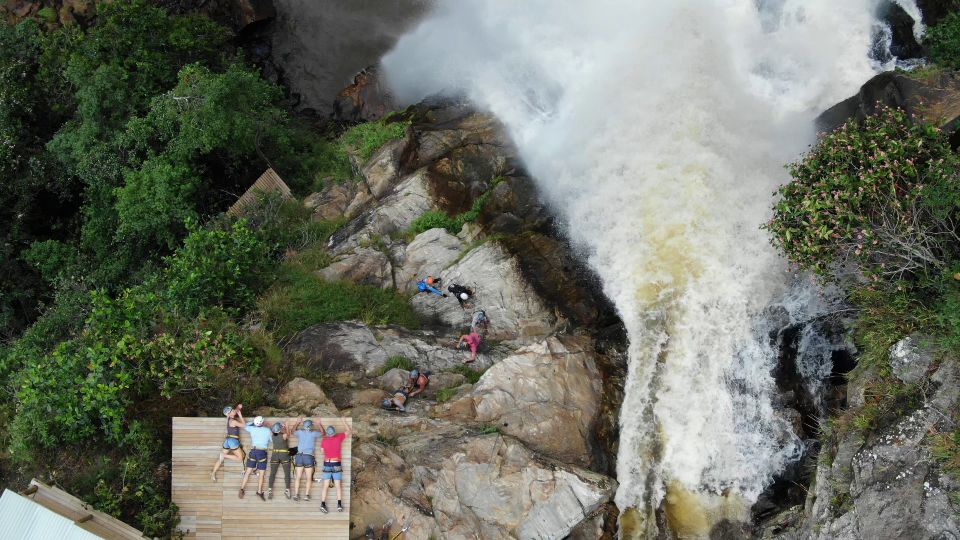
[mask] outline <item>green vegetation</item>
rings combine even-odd
[[[898,110],[885,108],[861,123],[851,122],[824,137],[801,161],[788,166],[794,180],[779,190],[780,199],[767,229],[773,234],[774,241],[798,267],[815,271],[822,279],[847,286],[850,301],[860,310],[854,336],[859,350],[858,365],[850,375],[865,384],[863,406],[847,410],[828,420],[820,432],[825,446],[822,456],[829,461],[838,441],[849,434],[864,439],[923,406],[930,382],[924,379],[915,384],[905,384],[893,376],[889,360],[889,348],[905,336],[918,333],[931,336],[941,353],[938,362],[956,362],[952,354],[960,345],[960,233],[955,226],[960,215],[960,161],[942,130]],[[936,42],[941,66],[960,58],[960,32],[943,29],[928,35],[928,45]],[[956,433],[936,434],[927,440],[945,471],[957,471]],[[838,487],[830,504],[840,514],[853,503],[848,492]],[[960,15],[943,23],[960,29]]]
[[[261,298],[259,305],[265,325],[278,336],[290,336],[303,329],[318,323],[345,320],[360,320],[369,324],[397,324],[409,327],[417,327],[417,319],[405,297],[392,290],[386,290],[379,287],[346,283],[328,282],[316,276],[312,270],[297,262],[282,266],[277,283]]]
[[[426,212],[413,221],[408,232],[413,236],[434,228],[445,228],[452,234],[456,234],[460,232],[464,224],[475,221],[479,216],[484,206],[492,194],[488,191],[475,199],[470,210],[452,217],[441,211],[431,210]]]
[[[458,387],[451,387],[438,390],[436,394],[436,402],[441,403],[446,402],[453,398],[457,393]]]
[[[485,371],[485,369],[478,371],[475,370],[469,366],[465,365],[459,365],[447,371],[463,375],[470,384],[476,384],[480,379]]]
[[[99,2],[90,24],[56,27],[57,12],[44,7],[36,19],[13,26],[0,23],[0,205],[0,355],[0,411],[10,420],[0,426],[0,476],[6,485],[19,485],[32,476],[55,482],[104,511],[142,528],[148,536],[168,537],[179,518],[169,499],[169,416],[219,409],[225,401],[270,405],[277,382],[300,376],[324,380],[311,360],[284,355],[277,340],[316,322],[348,319],[416,325],[416,319],[403,296],[376,288],[323,282],[313,273],[332,261],[324,243],[343,222],[315,222],[300,202],[266,195],[240,220],[221,214],[266,167],[273,167],[296,192],[304,192],[326,177],[344,181],[354,176],[350,156],[363,161],[382,143],[403,136],[407,123],[396,119],[357,126],[341,134],[315,132],[291,113],[283,89],[263,79],[235,48],[228,30],[202,15],[173,16],[147,0]]]
[[[937,65],[954,69],[960,69],[960,13],[955,12],[948,16],[935,26],[928,28],[923,39],[923,44],[927,48],[929,59]]]
[[[480,426],[480,435],[484,435],[496,433],[501,433],[500,427],[490,424],[484,424]]]
[[[380,371],[381,375],[395,368],[398,368],[406,371],[410,371],[416,367],[416,364],[411,360],[402,356],[392,356],[384,364]]]

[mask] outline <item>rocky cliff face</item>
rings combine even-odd
[[[578,260],[568,242],[559,235],[530,178],[525,175],[498,123],[459,102],[439,101],[416,106],[403,113],[409,125],[404,139],[386,144],[366,160],[354,159],[362,177],[353,183],[334,185],[305,199],[317,219],[347,218],[349,222],[329,240],[334,262],[318,272],[323,277],[395,289],[407,295],[424,322],[423,330],[368,326],[359,322],[330,323],[307,328],[283,344],[290,359],[307,358],[331,377],[324,394],[297,388],[286,390],[283,405],[306,412],[332,407],[355,420],[354,481],[351,537],[377,536],[389,520],[410,522],[406,538],[598,538],[615,532],[613,449],[624,366],[617,352],[624,337],[592,274]],[[464,309],[454,299],[416,293],[415,279],[428,275],[442,277],[444,286],[459,282],[475,290],[474,307],[483,309],[491,321],[488,337],[470,371],[462,368],[469,354],[452,347],[458,336],[468,330],[473,308]],[[429,390],[411,401],[405,414],[381,410],[380,401],[404,382],[408,372],[386,365],[399,356],[432,373]],[[415,234],[410,226],[429,210],[456,216],[472,209],[480,210],[459,229],[434,228]]]

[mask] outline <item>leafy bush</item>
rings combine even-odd
[[[277,284],[260,299],[259,305],[264,321],[268,328],[279,336],[289,336],[303,329],[318,323],[348,320],[361,320],[369,324],[398,324],[409,328],[418,326],[417,318],[405,298],[394,291],[371,286],[324,281],[311,271],[296,263],[285,264]]]
[[[191,318],[214,305],[237,312],[252,307],[257,292],[266,285],[273,266],[270,261],[268,246],[242,220],[235,223],[228,229],[196,229],[187,236],[182,247],[166,261],[164,297],[175,311]]]
[[[960,69],[960,13],[952,13],[935,26],[928,28],[923,40],[923,44],[927,49],[930,60],[939,65],[953,69]]]
[[[412,360],[402,356],[391,356],[385,363],[381,369],[381,374],[388,372],[392,369],[397,368],[407,371],[413,370],[416,366]]]
[[[794,180],[778,190],[781,198],[767,227],[773,234],[774,241],[794,262],[827,276],[832,264],[852,258],[858,262],[862,270],[876,279],[891,281],[911,278],[924,273],[942,271],[960,241],[951,224],[957,210],[955,202],[960,196],[959,163],[946,137],[938,128],[925,123],[913,123],[902,110],[884,108],[860,125],[851,122],[822,138],[812,152],[788,168]]]

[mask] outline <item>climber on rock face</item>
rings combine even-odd
[[[429,383],[429,378],[430,372],[422,372],[418,369],[410,370],[408,382],[405,388],[409,389],[409,393],[408,397],[414,397],[422,393],[426,388]]]
[[[469,288],[465,286],[457,284],[452,284],[448,287],[448,291],[457,299],[462,309],[469,307],[465,304],[473,297],[473,291]]]
[[[481,338],[485,338],[490,325],[489,320],[484,310],[478,308],[473,314],[471,324],[471,333],[475,333],[481,336]]]
[[[478,348],[483,338],[475,331],[472,331],[468,334],[460,336],[460,337],[457,343],[457,348],[464,348],[468,345],[472,353],[470,358],[463,363],[470,363],[476,360]]]
[[[446,297],[448,296],[433,285],[439,285],[440,278],[433,278],[431,275],[426,278],[417,281],[417,287],[420,292],[427,292],[435,294],[442,297]]]

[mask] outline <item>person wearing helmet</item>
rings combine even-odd
[[[485,338],[489,328],[489,320],[484,310],[478,308],[473,314],[471,324],[471,333],[475,333],[481,336],[481,338]]]
[[[433,278],[428,276],[428,279],[422,279],[417,281],[417,287],[419,292],[426,292],[430,293],[435,294],[442,297],[447,297],[447,295],[433,286],[434,283],[439,284],[439,278]]]
[[[408,381],[405,387],[408,392],[406,397],[411,398],[423,393],[429,383],[429,378],[430,372],[421,372],[419,369],[415,368],[410,371]]]
[[[324,457],[321,484],[322,488],[320,510],[324,513],[328,512],[325,502],[328,489],[328,480],[333,480],[337,497],[337,512],[343,512],[342,499],[342,442],[352,436],[349,424],[345,422],[344,432],[338,433],[333,426],[326,426],[325,431],[326,435],[321,442]]]
[[[267,499],[273,499],[273,487],[276,475],[280,466],[283,466],[285,486],[284,494],[289,500],[291,496],[290,486],[291,482],[290,466],[291,462],[290,449],[288,445],[289,434],[293,432],[294,427],[302,418],[296,420],[292,420],[285,423],[275,422],[271,428],[272,436],[272,448],[270,464],[270,472],[267,491]]]
[[[316,463],[315,454],[316,441],[323,433],[313,430],[314,421],[310,419],[300,419],[294,427],[298,442],[298,449],[294,462],[297,467],[294,480],[294,490],[293,500],[298,503],[301,477],[305,474],[305,487],[304,500],[309,502],[310,498],[311,481]]]
[[[476,360],[479,346],[481,344],[482,338],[476,331],[471,331],[468,335],[461,335],[457,343],[457,348],[464,348],[468,345],[472,353],[470,359],[464,360],[464,364],[473,362]]]
[[[217,478],[216,474],[223,464],[225,459],[237,461],[242,465],[246,457],[240,442],[240,429],[245,425],[241,414],[242,404],[238,404],[235,408],[228,406],[223,407],[223,414],[227,417],[226,437],[223,442],[221,451],[211,473],[210,477],[212,481],[216,482]]]
[[[245,494],[245,487],[251,473],[256,469],[258,477],[258,489],[257,494],[262,500],[266,500],[263,490],[267,461],[267,451],[271,441],[272,433],[270,428],[264,426],[264,418],[261,416],[256,416],[253,421],[245,426],[246,431],[250,434],[253,448],[250,453],[247,460],[246,467],[239,492],[239,498],[243,498]]]
[[[448,288],[449,292],[454,295],[461,307],[461,308],[466,309],[469,307],[468,302],[474,293],[471,289],[465,286],[457,284],[451,284]]]

